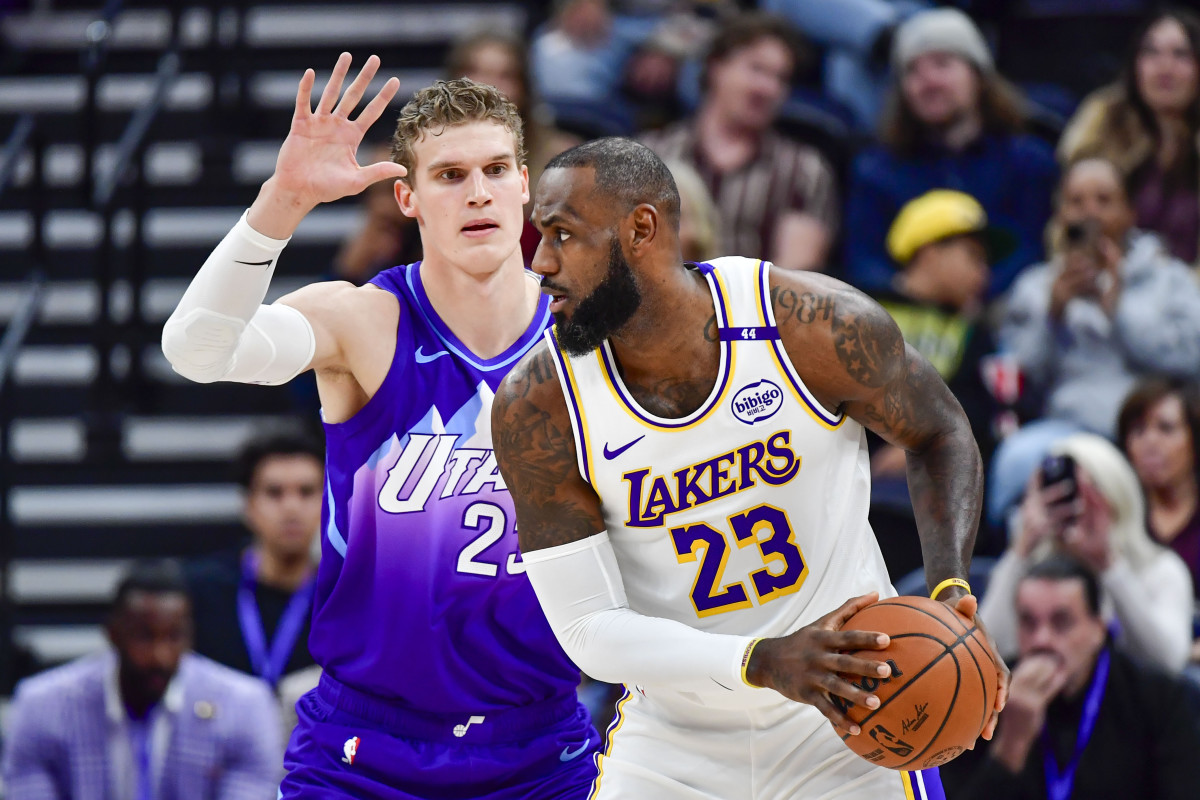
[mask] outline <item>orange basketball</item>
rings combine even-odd
[[[892,676],[884,679],[845,675],[846,679],[879,697],[881,705],[875,711],[838,697],[830,697],[839,708],[862,729],[858,736],[841,735],[848,747],[872,763],[896,770],[917,770],[938,766],[952,760],[975,742],[989,718],[998,691],[997,670],[983,633],[968,619],[953,611],[946,604],[923,597],[904,596],[883,600],[859,611],[842,628],[887,633],[891,640],[885,650],[864,650],[853,653],[864,658],[886,661],[892,666]]]

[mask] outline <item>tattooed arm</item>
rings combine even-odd
[[[526,553],[583,539],[605,529],[599,498],[579,473],[576,460],[576,450],[565,400],[558,382],[554,358],[544,340],[528,354],[509,374],[494,398],[492,413],[493,448],[500,468],[517,510],[519,539],[522,551]]]
[[[908,481],[921,542],[927,583],[931,590],[948,577],[966,579],[979,522],[982,499],[983,471],[979,450],[965,413],[935,369],[913,347],[906,345],[898,328],[885,309],[858,291],[825,275],[770,271],[772,306],[784,345],[806,386],[827,409],[848,415],[906,452]],[[977,600],[958,587],[952,585],[937,596],[970,618],[976,618]],[[1008,670],[996,655],[1001,686],[996,713],[1001,709],[1007,692]],[[984,734],[989,739],[996,720],[995,713]]]
[[[820,656],[830,662],[818,672],[792,669],[775,675],[757,674],[752,682],[745,671],[754,638],[703,632],[677,621],[640,614],[629,607],[615,553],[604,526],[600,500],[578,471],[570,420],[549,347],[542,342],[509,374],[493,400],[492,435],[497,461],[516,506],[521,549],[528,576],[550,624],[567,654],[590,676],[613,683],[671,686],[672,690],[702,692],[707,697],[731,697],[768,687],[799,701],[813,703],[847,731],[850,725],[815,681],[832,680],[831,690],[855,703],[867,703],[868,693],[835,675],[836,670],[879,677],[885,664],[838,653],[882,646],[873,633],[835,631],[836,625],[874,598],[873,594],[847,604],[821,625],[803,629],[787,637],[791,647],[814,659]]]
[[[980,515],[983,479],[981,458],[966,416],[940,376],[922,356],[904,342],[898,327],[883,308],[856,290],[822,275],[799,276],[773,269],[771,277],[774,312],[784,345],[807,387],[829,409],[855,419],[907,453],[909,483],[922,544],[927,583],[931,589],[947,577],[966,578]],[[952,586],[943,596],[965,593]]]

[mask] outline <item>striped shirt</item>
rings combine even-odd
[[[720,248],[722,253],[772,258],[775,232],[781,218],[788,211],[802,212],[821,221],[833,237],[839,222],[839,202],[833,172],[829,164],[816,149],[769,130],[765,133],[756,157],[736,170],[722,173],[709,163],[702,149],[697,146],[698,133],[693,120],[684,120],[661,130],[644,133],[640,140],[663,158],[684,161],[696,169],[712,195],[720,215]]]

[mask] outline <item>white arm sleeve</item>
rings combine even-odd
[[[629,609],[615,554],[606,531],[578,541],[523,554],[526,571],[551,627],[568,656],[588,675],[605,682],[669,687],[680,691],[746,693],[768,691],[745,683],[743,676],[743,659],[755,638],[702,632],[677,621],[643,615]]]
[[[244,215],[208,257],[163,328],[162,350],[175,371],[193,381],[207,383],[221,380],[268,384],[284,384],[308,367],[315,352],[315,335],[310,322],[296,309],[281,305],[262,306],[277,259],[289,240],[275,240],[252,229]]]

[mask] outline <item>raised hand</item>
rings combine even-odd
[[[856,736],[861,730],[829,699],[831,694],[869,708],[878,708],[879,698],[848,682],[840,673],[878,678],[888,677],[891,668],[884,662],[848,655],[849,651],[886,649],[890,640],[886,634],[866,631],[841,631],[841,626],[857,612],[879,600],[876,592],[851,599],[829,614],[785,637],[762,640],[755,648],[747,668],[747,679],[754,685],[772,688],[793,700],[813,705],[842,732]]]
[[[1041,470],[1036,470],[1027,483],[1025,496],[1020,509],[1020,522],[1014,545],[1017,554],[1023,558],[1028,558],[1043,540],[1052,539],[1082,513],[1082,500],[1066,502],[1073,488],[1065,481],[1043,488]]]
[[[1111,538],[1113,514],[1108,502],[1085,473],[1079,472],[1077,478],[1082,512],[1062,529],[1059,539],[1060,548],[1082,562],[1097,574],[1102,574],[1111,566],[1114,557]]]
[[[377,181],[402,177],[407,173],[404,167],[387,160],[360,167],[355,154],[367,131],[379,118],[400,87],[398,79],[391,77],[355,118],[351,117],[380,66],[378,56],[371,55],[343,95],[342,88],[352,61],[350,53],[341,53],[314,111],[311,105],[311,95],[316,77],[312,69],[306,70],[299,83],[294,113],[288,135],[280,148],[274,173],[251,209],[250,224],[264,234],[281,238],[288,236],[306,213],[319,204],[358,193]]]
[[[1070,251],[1064,257],[1062,267],[1051,285],[1050,293],[1049,314],[1054,320],[1061,320],[1068,302],[1075,297],[1095,297],[1098,292],[1097,284],[1098,272],[1096,264],[1084,253],[1077,251]]]

